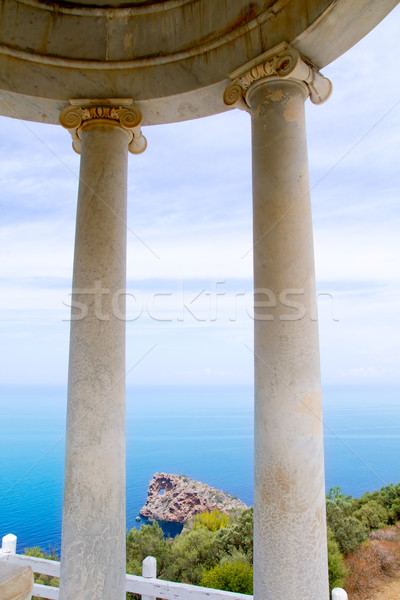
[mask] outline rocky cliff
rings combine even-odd
[[[195,514],[216,509],[228,514],[247,508],[243,502],[221,491],[182,475],[162,473],[155,473],[149,485],[146,503],[140,511],[140,515],[154,520],[184,523],[193,518]]]

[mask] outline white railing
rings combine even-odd
[[[156,578],[156,558],[148,556],[142,563],[142,576],[126,575],[126,592],[134,593],[142,596],[142,600],[154,600],[158,598],[165,600],[253,600],[253,596],[191,585],[161,580]],[[10,564],[31,567],[34,573],[56,577],[60,577],[60,562],[31,556],[16,554],[16,546],[17,538],[12,533],[2,537],[2,546],[0,550],[0,561],[6,561]],[[59,600],[59,588],[35,583],[33,589],[33,595],[48,600]],[[338,587],[332,590],[332,600],[348,600],[346,592]]]

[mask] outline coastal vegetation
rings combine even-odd
[[[246,508],[237,517],[228,517],[217,510],[195,516],[192,522],[185,527],[181,534],[172,539],[165,539],[158,523],[142,526],[140,530],[132,529],[127,536],[127,573],[141,575],[141,562],[148,554],[157,558],[157,577],[162,579],[245,593],[252,594],[253,521],[253,508]]]
[[[58,560],[58,557],[56,553],[51,547],[48,553],[42,549],[38,546],[29,548],[25,548],[24,553],[26,555],[34,557],[42,558],[50,560]],[[55,577],[50,576],[41,574],[35,574],[34,579],[35,583],[43,584],[48,586],[59,587],[59,579]],[[37,596],[32,596],[32,600],[40,600]]]
[[[231,522],[230,516],[216,509],[212,511],[206,511],[202,513],[199,513],[195,516],[192,527],[194,529],[205,527],[211,531],[216,531],[224,527],[228,527]]]
[[[218,510],[209,511],[196,515],[175,538],[165,538],[162,529],[157,523],[143,525],[140,529],[132,529],[127,536],[127,573],[140,575],[144,558],[150,555],[157,559],[157,578],[247,594],[253,593],[252,573],[253,555],[253,511],[251,507],[229,516]],[[331,489],[327,496],[328,558],[330,588],[344,586],[352,600],[364,600],[370,597],[373,591],[390,578],[400,578],[400,484],[386,486],[377,492],[368,492],[359,498],[344,495],[339,487]],[[57,559],[54,553],[46,554],[39,548],[25,549],[28,555]],[[41,583],[57,585],[55,581],[40,575]],[[134,594],[128,594],[127,599],[134,599]]]
[[[400,484],[391,484],[371,493],[367,492],[357,499],[343,494],[339,487],[331,489],[327,497],[328,551],[331,545],[331,552],[329,560],[330,578],[342,583],[352,600],[363,600],[371,597],[372,593],[391,578],[400,578]],[[332,541],[336,542],[336,549],[332,553]],[[338,548],[340,555],[336,554]]]

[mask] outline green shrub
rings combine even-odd
[[[28,556],[36,557],[45,559],[50,560],[58,561],[58,556],[51,548],[49,553],[48,553],[36,545],[35,547],[27,548],[24,549],[24,554]],[[41,574],[34,574],[34,582],[40,584],[55,587],[59,587],[59,578],[49,576]],[[32,596],[32,600],[40,600],[37,596]]]
[[[232,555],[235,551],[239,551],[247,556],[249,563],[252,564],[253,560],[253,509],[252,507],[242,510],[239,515],[228,527],[221,529],[217,532],[217,538],[222,554]]]
[[[171,539],[165,539],[161,528],[156,521],[151,525],[144,525],[138,530],[135,528],[130,531],[127,537],[126,548],[127,572],[136,575],[141,575],[142,567],[142,561],[148,556],[154,556],[157,560],[157,574],[162,575],[166,565],[170,562],[171,543]]]
[[[396,498],[391,505],[388,511],[388,514],[390,522],[393,523],[397,522],[400,518],[400,498]]]
[[[388,524],[389,516],[387,511],[381,503],[376,500],[370,500],[364,504],[357,510],[354,513],[354,517],[358,519],[368,530],[381,528]]]
[[[183,532],[173,540],[169,562],[166,566],[162,578],[168,580],[198,585],[202,577],[203,569],[209,569],[218,564],[221,557],[220,549],[216,541],[216,533],[209,531],[206,527],[202,527],[187,532]]]
[[[335,538],[339,545],[341,552],[346,555],[353,551],[362,543],[367,539],[368,532],[363,524],[354,517],[346,517],[340,525],[339,525],[334,533]]]
[[[229,516],[226,514],[221,512],[217,509],[211,511],[207,511],[197,514],[194,519],[193,524],[193,529],[197,529],[203,527],[213,532],[218,530],[229,525],[231,521]]]
[[[345,555],[355,550],[359,544],[366,540],[368,531],[365,525],[352,515],[354,503],[352,498],[337,497],[334,499],[327,498],[326,508],[327,524],[331,530],[339,547],[341,552]]]
[[[241,561],[233,561],[220,564],[209,570],[204,572],[200,584],[202,586],[217,589],[246,594],[253,594],[253,570],[251,566]]]
[[[328,526],[327,532],[328,548],[328,560],[329,582],[330,590],[336,587],[344,588],[347,575],[348,575],[348,570],[345,565],[344,558],[336,541],[333,533]]]

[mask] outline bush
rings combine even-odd
[[[219,546],[216,542],[216,533],[209,531],[207,528],[204,527],[187,532],[183,532],[173,540],[171,547],[171,553],[169,559],[169,563],[165,568],[162,578],[167,580],[198,585],[202,577],[203,569],[209,569],[215,566],[219,561],[221,556]]]
[[[382,581],[382,573],[379,558],[371,551],[368,542],[363,544],[351,555],[345,559],[346,566],[350,569],[350,573],[346,581],[346,590],[349,597],[353,600],[360,600],[367,597]]]
[[[207,511],[197,514],[194,519],[192,528],[196,529],[204,527],[213,532],[225,527],[229,526],[230,522],[231,522],[230,518],[227,514],[220,512],[217,508],[211,512]]]
[[[378,505],[386,511],[386,514],[381,512],[381,522],[384,526],[387,522],[394,523],[400,518],[400,484],[395,485],[391,484],[378,491],[364,493],[359,499],[353,500],[354,506],[354,511],[357,511],[371,502],[374,502],[373,507]],[[365,521],[368,527],[368,519]],[[363,516],[363,511],[360,515]]]
[[[355,550],[360,544],[366,540],[368,531],[366,527],[359,520],[352,516],[353,502],[351,498],[343,498],[327,499],[326,509],[327,521],[328,526],[331,530],[339,547],[341,552],[346,555]]]
[[[251,566],[241,561],[233,561],[220,564],[209,570],[204,572],[200,584],[201,586],[244,594],[253,594],[253,570]]]
[[[399,530],[395,527],[387,527],[383,529],[374,530],[369,534],[368,539],[371,540],[377,540],[383,542],[383,541],[390,542],[394,542],[399,541]]]
[[[381,528],[388,524],[389,516],[387,511],[382,504],[375,500],[370,500],[364,504],[357,510],[354,513],[354,517],[358,519],[368,530]]]
[[[161,528],[156,522],[151,525],[144,525],[138,530],[134,528],[129,533],[127,537],[126,550],[127,572],[136,575],[141,575],[142,567],[142,561],[148,556],[153,556],[157,558],[157,574],[162,575],[166,566],[170,563],[171,540],[165,538]]]
[[[394,523],[400,519],[400,498],[396,498],[393,502],[388,510],[388,514],[390,522]]]
[[[340,551],[339,546],[335,539],[332,531],[328,528],[327,532],[328,546],[328,560],[329,582],[330,590],[336,587],[344,588],[346,579],[349,572],[344,562],[344,558]]]
[[[393,542],[373,540],[363,544],[351,555],[344,559],[351,572],[346,581],[346,590],[349,596],[353,600],[363,600],[372,595],[375,590],[380,588],[385,581],[391,577],[398,577],[400,569],[400,551],[398,543]]]
[[[229,527],[221,529],[217,532],[217,538],[222,554],[232,555],[235,551],[239,551],[247,557],[250,564],[253,562],[253,508],[251,507],[242,511],[237,519],[231,523]]]
[[[49,553],[48,553],[36,545],[35,547],[27,548],[24,549],[24,554],[28,556],[36,557],[51,560],[58,561],[58,556],[51,548]],[[34,574],[34,582],[39,584],[56,587],[59,587],[59,578],[49,576],[41,574]],[[37,596],[32,596],[32,600],[40,600]]]
[[[334,533],[336,541],[338,542],[341,552],[346,555],[352,552],[362,543],[367,539],[367,530],[355,517],[347,517]]]
[[[384,541],[371,541],[369,546],[371,551],[379,561],[380,567],[384,575],[392,578],[398,574],[400,567],[400,554],[398,545],[392,542]]]

